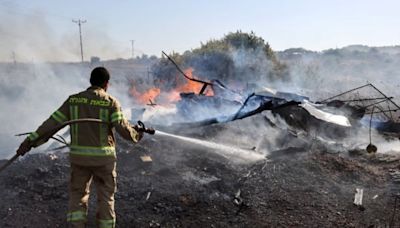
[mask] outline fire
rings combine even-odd
[[[186,84],[183,85],[176,88],[177,91],[182,92],[192,92],[199,93],[203,86],[203,83],[198,82],[189,80],[187,80]],[[191,78],[196,78],[194,77],[193,76],[193,68],[189,68],[184,71],[184,72],[187,76]],[[212,96],[214,95],[212,90],[211,88],[207,88],[205,91],[205,95],[208,96]]]
[[[172,102],[181,100],[180,99],[180,93],[186,93],[193,92],[197,94],[200,92],[203,86],[203,84],[198,82],[188,80],[186,83],[180,86],[179,86],[169,93],[168,98],[168,100]],[[213,90],[209,87],[207,87],[204,94],[207,96],[212,96],[214,95]]]
[[[165,91],[166,94],[161,94],[161,89],[155,87],[151,88],[143,93],[138,92],[134,85],[131,87],[130,92],[133,97],[135,97],[136,101],[141,104],[147,104],[151,101],[157,103],[156,101],[157,97],[161,96],[162,100],[166,101],[170,103],[175,102],[180,100],[180,93],[188,93],[192,92],[198,94],[201,90],[203,86],[203,83],[198,82],[190,80],[185,80],[185,84],[178,85],[177,87],[169,91]],[[206,96],[214,96],[214,92],[210,86],[207,86],[206,90],[202,93]],[[190,78],[194,78],[193,75],[193,68],[189,68],[184,71],[186,75]]]
[[[131,95],[133,95],[136,99],[137,102],[141,104],[146,104],[150,102],[151,101],[149,100],[154,101],[161,91],[159,88],[152,88],[143,93],[138,92],[134,86],[132,86],[132,88],[130,90]]]

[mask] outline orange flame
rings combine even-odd
[[[168,100],[171,102],[179,101],[180,99],[180,93],[186,93],[193,92],[197,94],[200,92],[203,86],[203,83],[198,82],[190,80],[186,80],[185,84],[179,86],[170,92],[168,96]],[[194,78],[193,75],[193,68],[189,68],[184,71],[184,73],[190,78]],[[207,87],[205,91],[205,95],[208,96],[213,96],[214,94],[213,90],[211,88]]]
[[[179,85],[174,89],[168,92],[168,93],[164,98],[169,102],[175,102],[180,100],[180,93],[187,93],[192,92],[198,94],[201,90],[203,86],[203,83],[198,82],[190,80],[186,80],[186,84]],[[150,100],[153,101],[160,95],[161,91],[160,89],[155,87],[148,90],[143,93],[138,92],[133,84],[130,90],[131,95],[135,97],[138,103],[143,104],[148,104]],[[214,92],[209,85],[203,93],[207,96],[214,96]],[[190,78],[194,78],[192,74],[193,72],[193,68],[189,68],[185,70],[185,74]]]
[[[130,93],[136,98],[138,103],[142,104],[146,104],[150,102],[150,100],[154,101],[161,91],[159,88],[152,88],[143,93],[139,93],[133,85],[130,90]]]

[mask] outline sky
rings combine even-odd
[[[71,20],[87,20],[82,26],[83,45],[85,60],[95,55],[102,59],[121,58],[130,58],[132,54],[131,40],[134,40],[134,55],[139,56],[144,54],[160,56],[161,51],[181,53],[198,47],[209,40],[221,38],[228,33],[240,30],[244,32],[253,32],[267,41],[274,50],[284,50],[290,48],[302,47],[310,50],[319,51],[331,48],[338,48],[354,44],[361,44],[371,46],[386,46],[397,45],[400,38],[399,18],[400,1],[390,0],[281,0],[277,1],[267,0],[184,0],[170,0],[166,1],[156,0],[108,0],[58,0],[0,0],[0,61],[9,61],[14,58],[26,61],[44,60],[65,61],[80,61],[79,34],[78,25]]]

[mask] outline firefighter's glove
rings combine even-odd
[[[139,127],[141,126],[136,125],[132,125],[132,126],[136,131],[138,135],[138,141],[139,141],[143,138],[144,132],[143,133],[143,128]]]
[[[20,145],[16,153],[18,153],[16,154],[21,156],[25,155],[28,151],[29,152],[32,147],[32,145],[29,139],[25,139]]]
[[[138,132],[137,130],[138,134],[138,139],[139,141],[143,138],[144,134],[144,132],[139,130]]]
[[[139,127],[136,123],[135,125],[131,125],[133,129],[134,128],[138,133],[139,131]]]

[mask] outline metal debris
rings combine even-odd
[[[234,197],[234,200],[233,201],[235,205],[240,206],[243,204],[243,199],[241,197],[241,190],[239,189],[236,193]]]
[[[361,188],[356,188],[356,191],[354,199],[354,204],[357,206],[362,206],[363,193],[363,189]]]
[[[346,116],[340,115],[335,114],[324,111],[320,109],[318,109],[318,105],[314,105],[309,102],[305,101],[304,103],[298,105],[304,108],[308,113],[318,119],[328,122],[340,125],[346,127],[351,127],[351,124],[349,120]]]
[[[58,159],[58,156],[54,154],[50,154],[49,156],[51,160],[55,160]]]
[[[347,91],[318,102],[335,108],[338,110],[347,111],[350,117],[361,120],[365,115],[374,114],[374,119],[372,122],[372,127],[380,131],[389,132],[396,132],[400,129],[399,118],[396,112],[400,110],[400,106],[394,102],[392,96],[388,96],[371,83],[368,83],[364,85]]]
[[[140,157],[143,163],[144,162],[152,162],[152,158],[150,156],[146,155],[142,156],[140,156]]]
[[[147,194],[145,201],[146,199],[146,201],[149,200],[150,197],[152,192],[150,190]]]

